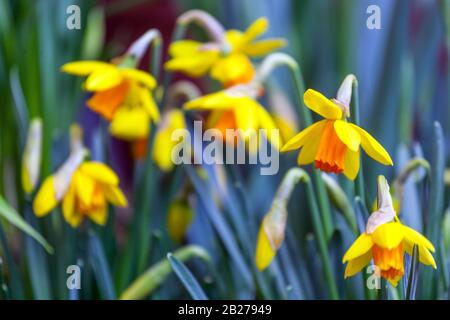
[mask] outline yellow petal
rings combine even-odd
[[[27,169],[26,166],[22,165],[21,172],[21,176],[22,186],[25,193],[29,194],[33,191],[33,187],[34,188],[32,183],[31,178]]]
[[[114,65],[108,63],[97,61],[75,61],[77,62],[72,62],[64,64],[61,68],[61,71],[71,74],[82,76],[84,76],[88,75],[98,68],[101,68],[110,67]]]
[[[308,89],[304,94],[304,102],[307,107],[313,111],[317,113],[326,119],[335,120],[341,119],[342,115],[342,110],[334,103],[319,92],[312,89]]]
[[[257,268],[261,271],[267,268],[270,264],[274,257],[276,253],[272,248],[268,238],[265,232],[262,224],[259,231],[257,244],[256,251],[255,260]]]
[[[252,41],[267,31],[269,25],[268,20],[264,17],[260,17],[251,24],[244,33],[244,36],[245,42],[250,42]]]
[[[253,79],[254,73],[254,69],[252,64],[249,59],[245,55],[241,54],[232,54],[220,59],[212,66],[210,74],[212,78],[218,80],[227,87],[237,84],[247,83]]]
[[[234,108],[238,104],[239,104],[244,100],[248,100],[248,97],[236,97],[228,95],[225,91],[220,91],[215,93],[209,94],[199,98],[190,101],[184,104],[183,108],[187,110],[225,110]]]
[[[198,51],[202,44],[201,42],[190,40],[182,40],[174,42],[169,46],[169,55],[172,57],[195,55]]]
[[[335,122],[334,120],[334,128],[337,135],[342,142],[351,150],[355,152],[359,150],[359,146],[361,142],[361,137],[359,133],[350,125],[345,121],[340,120],[336,120]]]
[[[372,258],[372,252],[369,250],[368,252],[356,258],[349,261],[346,267],[344,277],[347,278],[352,276],[359,272],[363,268],[367,265],[368,265],[370,261]]]
[[[385,165],[393,165],[393,162],[388,153],[368,132],[361,128],[353,124],[349,124],[357,131],[358,131],[361,137],[361,145],[365,152],[371,157],[377,161]]]
[[[154,100],[152,95],[149,90],[145,88],[141,88],[140,91],[141,100],[144,108],[147,112],[152,120],[155,122],[159,122],[160,120],[160,115],[159,110]]]
[[[63,216],[67,223],[68,223],[74,228],[78,227],[82,221],[83,217],[80,213],[75,210],[75,188],[73,184],[72,183],[63,199],[62,206],[63,212]]]
[[[123,78],[117,67],[110,65],[103,67],[95,69],[87,78],[84,85],[86,90],[91,91],[101,91],[109,89],[119,85],[123,80]]]
[[[148,73],[138,69],[130,68],[120,68],[120,71],[123,76],[128,79],[134,80],[143,85],[149,89],[154,89],[156,86],[156,81],[153,76]]]
[[[427,248],[426,248],[422,246],[418,246],[419,254],[419,260],[422,264],[429,265],[436,269],[437,268],[436,263],[433,257]],[[403,243],[404,249],[411,257],[413,255],[412,254],[414,243],[408,239],[406,238],[405,238]]]
[[[172,170],[174,166],[172,159],[172,152],[173,144],[171,140],[171,132],[158,132],[155,137],[153,153],[153,159],[160,169],[167,172]]]
[[[127,200],[125,196],[119,187],[107,185],[103,185],[102,189],[107,200],[112,204],[116,206],[122,207],[126,207],[128,205]]]
[[[95,180],[103,184],[107,184],[116,186],[120,182],[115,172],[105,164],[98,162],[90,161],[88,162],[84,162],[78,169]]]
[[[44,181],[42,185],[37,193],[36,197],[33,202],[33,210],[36,216],[40,217],[44,216],[57,206],[58,202],[55,193],[54,180],[53,176],[48,176]]]
[[[350,150],[351,149],[347,149],[344,160],[344,174],[348,179],[353,180],[355,179],[359,171],[360,165],[360,151],[355,152]]]
[[[192,77],[200,77],[206,74],[219,57],[219,53],[214,51],[206,51],[204,52],[199,52],[194,55],[190,56],[185,56],[172,59],[165,63],[165,69],[171,71],[177,71],[182,72]]]
[[[315,123],[303,130],[292,138],[282,147],[281,152],[284,152],[297,149],[301,147],[307,143],[311,139],[320,139],[323,130],[325,125],[328,120],[322,120]]]
[[[149,121],[149,117],[146,111],[142,108],[135,108],[131,109],[126,107],[120,107],[116,112],[111,123],[110,127],[110,131],[113,136],[127,140],[134,140],[147,137],[150,129]]]
[[[371,236],[366,234],[367,233],[362,233],[355,241],[347,251],[344,256],[343,259],[343,264],[347,261],[352,260],[363,255],[372,248],[373,244],[373,242]]]
[[[248,139],[252,134],[257,134],[256,130],[258,129],[257,114],[255,108],[257,107],[257,103],[250,99],[242,100],[240,105],[235,108],[234,111],[236,121],[237,129],[243,130],[240,133],[244,139]]]
[[[391,249],[395,248],[403,241],[404,237],[404,230],[403,225],[397,222],[393,222],[389,223],[383,224],[376,228],[372,234],[372,238],[375,244],[382,248]]]
[[[107,221],[108,217],[108,210],[107,206],[103,206],[99,208],[88,213],[88,217],[94,222],[100,225],[105,225]]]
[[[307,142],[304,144],[300,151],[297,159],[297,163],[300,165],[305,165],[309,164],[313,162],[317,153],[317,151],[319,147],[321,138],[321,134],[317,134],[313,135],[310,135]]]
[[[74,183],[76,196],[84,205],[89,206],[91,205],[95,187],[95,181],[89,176],[85,174],[81,171],[77,170],[74,174],[72,178],[72,183]]]
[[[411,228],[404,225],[402,225],[404,234],[406,239],[407,239],[413,243],[426,248],[432,252],[435,252],[435,249],[432,243],[425,237],[421,234],[415,230]]]
[[[287,41],[284,39],[265,39],[267,40],[263,40],[247,44],[243,47],[242,51],[246,54],[253,57],[258,57],[263,56],[273,51],[283,47],[287,45]]]
[[[281,133],[277,127],[274,120],[264,107],[258,104],[255,108],[258,116],[259,123],[259,127],[266,130],[266,138],[278,151],[281,147],[282,143],[281,137]],[[278,134],[276,134],[275,130],[278,130]]]

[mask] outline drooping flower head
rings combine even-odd
[[[62,166],[52,175],[45,179],[34,200],[33,205],[34,212],[38,217],[42,217],[50,213],[62,200],[62,209],[65,220],[73,227],[78,227],[86,217],[98,224],[103,225],[106,223],[108,215],[108,202],[116,206],[125,207],[128,202],[119,187],[119,180],[116,174],[108,166],[103,163],[85,160],[88,151],[81,145],[80,129],[77,125],[72,128],[72,137],[73,141],[70,156]]]
[[[349,105],[351,94],[351,81],[355,81],[353,76],[348,76],[344,81],[338,93],[338,99],[329,99],[320,93],[312,89],[308,89],[304,94],[304,103],[310,109],[326,119],[317,122],[306,128],[291,139],[284,145],[281,151],[284,152],[301,148],[298,158],[298,164],[303,165],[314,163],[315,167],[325,172],[342,173],[351,180],[355,179],[358,173],[360,164],[360,146],[371,157],[377,161],[385,165],[394,165],[387,151],[366,131],[358,126],[347,121],[347,117],[349,117]],[[343,88],[350,88],[350,90],[343,90]]]
[[[378,177],[378,210],[372,213],[368,221],[365,232],[360,235],[344,255],[343,259],[343,263],[348,262],[345,271],[345,278],[355,275],[357,273],[372,260],[379,269],[381,277],[385,278],[394,286],[396,286],[404,274],[404,253],[412,254],[413,246],[418,246],[419,257],[419,261],[424,264],[436,268],[436,264],[434,259],[430,252],[434,252],[435,250],[431,242],[418,232],[402,224],[398,218],[394,210],[388,184],[383,176]]]
[[[127,140],[134,140],[147,137],[150,129],[150,121],[159,122],[159,112],[152,95],[152,91],[156,86],[156,80],[147,72],[137,69],[136,65],[142,52],[142,39],[150,41],[156,37],[154,32],[150,31],[133,44],[125,56],[117,64],[97,61],[77,61],[64,64],[60,69],[64,72],[79,76],[87,77],[83,84],[84,89],[94,94],[87,102],[87,106],[92,110],[111,122],[110,129],[112,135]]]
[[[251,80],[254,74],[254,69],[248,57],[258,57],[266,55],[272,51],[285,46],[286,43],[284,39],[275,39],[255,40],[268,30],[268,22],[266,18],[259,18],[244,32],[236,30],[230,30],[226,31],[220,23],[207,13],[199,10],[193,10],[185,13],[179,17],[178,22],[180,24],[186,25],[192,22],[198,23],[207,30],[212,42],[203,43],[192,40],[182,40],[174,42],[169,48],[169,54],[172,58],[165,65],[166,69],[172,71],[179,71],[193,77],[200,77],[210,72],[211,77],[219,81],[226,87],[234,85],[238,83],[245,83]]]
[[[306,174],[301,168],[291,168],[286,174],[282,182],[278,188],[270,209],[264,217],[259,230],[255,256],[255,261],[257,268],[261,271],[267,268],[270,264],[284,241],[287,217],[288,213],[287,209],[287,205],[294,187]]]

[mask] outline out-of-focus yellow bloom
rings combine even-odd
[[[69,157],[63,165],[52,175],[45,179],[34,200],[33,205],[34,214],[39,217],[43,217],[56,207],[61,200],[62,204],[63,215],[66,221],[73,227],[78,227],[85,217],[87,217],[96,223],[102,225],[106,223],[108,215],[108,201],[114,205],[124,207],[127,205],[127,201],[119,187],[119,180],[116,174],[106,165],[102,163],[90,161],[85,161],[86,151],[79,141],[74,143]]]
[[[404,274],[404,251],[411,255],[414,245],[418,245],[419,257],[419,261],[424,264],[436,268],[436,264],[434,259],[430,252],[434,252],[435,250],[431,242],[418,232],[402,224],[398,218],[392,204],[392,200],[386,180],[382,176],[379,177],[378,200],[378,211],[372,213],[367,224],[365,232],[360,235],[344,255],[343,259],[343,263],[348,262],[345,272],[345,278],[355,275],[357,273],[373,259],[375,265],[379,268],[381,276],[386,279],[395,287]]]
[[[267,268],[270,264],[284,241],[287,216],[287,205],[293,189],[295,185],[301,178],[305,176],[305,172],[301,169],[297,168],[291,168],[286,174],[277,190],[277,192],[272,202],[271,207],[267,214],[265,215],[259,230],[255,256],[255,261],[257,268],[261,271]]]
[[[336,100],[332,100],[327,98],[320,93],[309,88],[304,94],[304,101],[307,107],[326,119],[317,122],[303,130],[285,144],[281,151],[284,152],[300,148],[302,148],[298,157],[298,165],[305,165],[314,162],[316,168],[326,172],[342,173],[351,180],[355,179],[358,173],[360,164],[360,145],[368,155],[377,161],[385,165],[394,165],[388,153],[370,134],[363,129],[351,123],[347,122],[343,106]]]
[[[450,169],[446,169],[444,173],[444,181],[446,185],[450,185]]]
[[[199,77],[205,75],[209,70],[211,77],[219,81],[227,87],[239,83],[245,83],[253,79],[254,69],[248,57],[256,57],[263,56],[273,51],[286,45],[285,39],[275,39],[255,40],[268,30],[268,23],[267,19],[262,17],[258,19],[244,32],[236,30],[218,31],[224,33],[221,42],[213,42],[203,43],[191,40],[183,40],[172,43],[169,48],[169,54],[172,59],[167,62],[165,66],[167,70],[174,71],[179,71],[193,77]],[[203,12],[199,14],[204,16],[207,14]],[[213,18],[208,16],[208,21]],[[218,25],[217,20],[214,25]]]
[[[261,88],[252,83],[249,84],[237,85],[224,90],[195,99],[185,104],[184,108],[188,110],[198,110],[211,111],[208,117],[207,123],[207,127],[218,129],[222,134],[223,138],[227,138],[226,129],[239,130],[239,136],[243,141],[248,142],[253,134],[259,129],[265,129],[268,141],[279,150],[281,143],[281,139],[278,133],[277,128],[272,118],[265,108],[255,100]],[[226,141],[233,144],[236,141]]]
[[[93,95],[87,102],[88,107],[101,115],[111,123],[110,129],[112,134],[117,137],[128,140],[133,140],[146,137],[148,135],[150,127],[149,121],[159,122],[159,112],[152,95],[151,90],[155,89],[156,85],[155,79],[148,73],[138,69],[115,64],[96,61],[78,61],[65,64],[62,66],[61,70],[67,73],[79,76],[87,76],[83,85],[84,89],[94,93]]]
[[[157,130],[154,143],[153,156],[154,161],[158,165],[161,170],[166,171],[171,171],[174,166],[172,159],[172,149],[179,143],[172,138],[172,134],[175,130],[180,129],[186,129],[185,119],[182,111],[178,109],[172,109],[163,114],[162,120]]]
[[[171,239],[178,243],[182,242],[191,223],[193,218],[193,211],[186,199],[178,199],[171,203],[169,207],[167,218],[167,226],[169,235]]]
[[[22,186],[26,194],[31,194],[39,180],[40,167],[41,163],[42,143],[42,123],[41,119],[33,119],[30,124],[26,143],[25,148],[23,155],[22,162],[22,170],[21,174],[22,180]]]

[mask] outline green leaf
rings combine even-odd
[[[170,253],[167,256],[173,270],[184,286],[190,294],[194,300],[209,300],[200,285],[187,267],[180,261]]]
[[[104,252],[103,247],[97,235],[90,233],[88,239],[89,257],[89,261],[94,272],[97,283],[99,287],[101,296],[105,299],[111,300],[116,298],[110,269]]]
[[[54,251],[51,245],[33,228],[15,211],[15,209],[10,206],[0,194],[0,215],[12,224],[25,233],[32,237],[43,246],[46,251],[50,254],[53,254]]]
[[[170,263],[166,258],[151,267],[134,281],[121,295],[118,299],[125,300],[132,300],[141,299],[152,293],[159,285],[163,283],[172,270]],[[174,252],[173,256],[174,256],[182,262],[195,257],[199,257],[206,262],[210,262],[210,256],[203,248],[193,245],[186,246]]]

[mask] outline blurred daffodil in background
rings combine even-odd
[[[385,165],[393,165],[392,160],[387,151],[365,130],[354,124],[347,122],[347,118],[349,115],[349,106],[336,99],[329,99],[319,92],[309,88],[304,94],[304,103],[310,109],[326,119],[317,122],[303,130],[291,139],[283,146],[281,151],[284,152],[301,148],[298,158],[298,165],[304,165],[309,164],[314,162],[315,167],[325,172],[342,173],[349,179],[354,180],[358,173],[360,165],[360,146],[365,150],[368,155],[377,161]]]
[[[185,117],[182,110],[178,109],[173,109],[171,110],[167,110],[162,116],[162,120],[159,125],[156,133],[153,152],[153,159],[160,169],[164,171],[171,171],[174,166],[174,162],[172,159],[172,151],[175,146],[180,142],[173,139],[172,135],[175,130],[180,129],[186,129]]]
[[[355,275],[373,259],[374,263],[380,270],[380,275],[387,280],[395,287],[403,276],[404,272],[404,253],[412,254],[413,246],[418,246],[419,254],[419,261],[424,264],[436,268],[436,264],[434,259],[430,252],[435,252],[433,244],[417,231],[402,224],[398,218],[393,206],[391,195],[389,191],[389,187],[385,178],[381,175],[378,179],[378,210],[372,213],[368,221],[365,232],[361,234],[347,251],[343,258],[343,263],[348,262],[345,272],[345,278]]]
[[[64,219],[73,227],[77,227],[83,222],[84,218],[88,218],[97,224],[104,225],[108,217],[108,202],[117,206],[124,207],[127,205],[127,201],[119,186],[119,179],[112,169],[103,163],[91,161],[86,161],[87,151],[82,145],[81,140],[81,129],[76,125],[71,127],[72,143],[71,154],[63,165],[53,174],[45,179],[36,195],[33,204],[34,213],[39,217],[43,217],[49,213],[62,201],[62,208]]]
[[[214,128],[220,131],[226,142],[236,145],[235,140],[227,141],[227,129],[239,130],[239,138],[246,142],[250,142],[247,146],[253,150],[257,147],[258,141],[250,140],[258,138],[256,134],[258,129],[264,129],[268,140],[275,148],[280,149],[281,141],[278,131],[274,132],[277,128],[271,116],[265,108],[256,100],[261,90],[260,85],[254,82],[250,82],[252,83],[236,85],[218,92],[206,95],[188,102],[183,106],[187,110],[210,111],[206,124],[207,128]],[[233,135],[232,139],[236,138]]]
[[[93,96],[87,101],[87,106],[92,110],[111,122],[110,131],[115,136],[127,140],[132,140],[147,137],[150,129],[149,124],[151,120],[155,122],[159,121],[159,112],[151,92],[156,86],[156,81],[149,73],[135,68],[97,61],[79,61],[67,63],[62,66],[61,70],[67,73],[79,76],[88,76],[83,84],[83,88],[88,91],[93,92]]]
[[[268,28],[268,23],[267,19],[263,17],[258,19],[244,32],[237,30],[230,30],[226,31],[220,23],[214,18],[205,12],[197,10],[193,10],[187,12],[179,17],[178,23],[186,25],[191,22],[196,22],[206,29],[212,39],[211,42],[204,43],[192,40],[180,40],[171,44],[169,48],[169,54],[171,58],[165,65],[166,69],[172,71],[179,71],[193,77],[199,77],[204,75],[209,72],[211,77],[221,82],[225,87],[229,87],[238,83],[246,83],[252,80],[255,70],[248,57],[258,57],[263,56],[286,45],[285,39],[270,39],[258,40],[256,39],[266,32]]]

